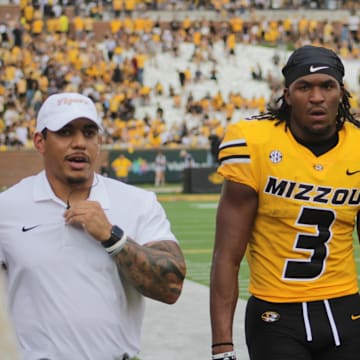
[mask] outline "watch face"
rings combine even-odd
[[[112,225],[111,235],[109,239],[105,241],[102,242],[102,246],[103,246],[106,248],[113,246],[116,243],[124,236],[124,231],[119,227],[115,225],[113,227]]]
[[[119,227],[115,225],[113,226],[112,227],[111,238],[117,238],[115,239],[119,240],[123,237],[124,233],[124,231]]]

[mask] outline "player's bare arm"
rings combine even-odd
[[[184,258],[180,249],[177,243],[173,241],[161,241],[149,243],[142,246],[133,241],[128,239],[128,240],[122,251],[117,254],[116,258],[121,274],[130,281],[137,290],[142,294],[150,298],[171,304],[175,302],[180,295],[184,278],[186,273],[186,268]]]
[[[255,191],[248,186],[237,183],[226,181],[224,184],[217,212],[215,242],[213,257],[211,274],[210,305],[212,328],[212,335],[213,353],[219,353],[232,350],[232,327],[233,319],[238,297],[238,275],[241,261],[244,255],[249,238],[256,212],[257,206],[257,195]]]

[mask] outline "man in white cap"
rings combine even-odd
[[[144,309],[144,296],[170,304],[175,302],[180,295],[186,270],[183,256],[165,213],[154,194],[95,173],[95,164],[100,152],[102,126],[94,103],[90,98],[76,93],[61,93],[50,96],[43,104],[38,114],[34,144],[44,160],[44,170],[38,174],[27,178],[0,194],[0,261],[3,265],[7,279],[8,299],[10,314],[16,331],[19,347],[23,360],[104,360],[127,359],[139,353],[140,332]]]

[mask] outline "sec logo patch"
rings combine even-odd
[[[280,318],[280,314],[274,311],[266,311],[261,315],[261,319],[265,322],[271,323],[274,322],[278,321]]]
[[[283,156],[281,152],[277,150],[274,150],[270,152],[269,157],[272,163],[277,164],[275,163],[280,163],[282,160]]]

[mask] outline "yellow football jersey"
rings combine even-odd
[[[328,152],[317,157],[307,148],[298,143],[283,123],[275,127],[275,121],[265,120],[244,120],[229,126],[219,151],[219,173],[227,179],[236,182],[246,184],[256,190],[259,198],[258,213],[254,226],[253,235],[249,242],[246,255],[251,271],[249,290],[255,297],[274,302],[299,302],[326,299],[352,294],[358,292],[358,286],[353,249],[353,233],[356,215],[360,208],[360,130],[347,121],[339,134],[338,144]]]

